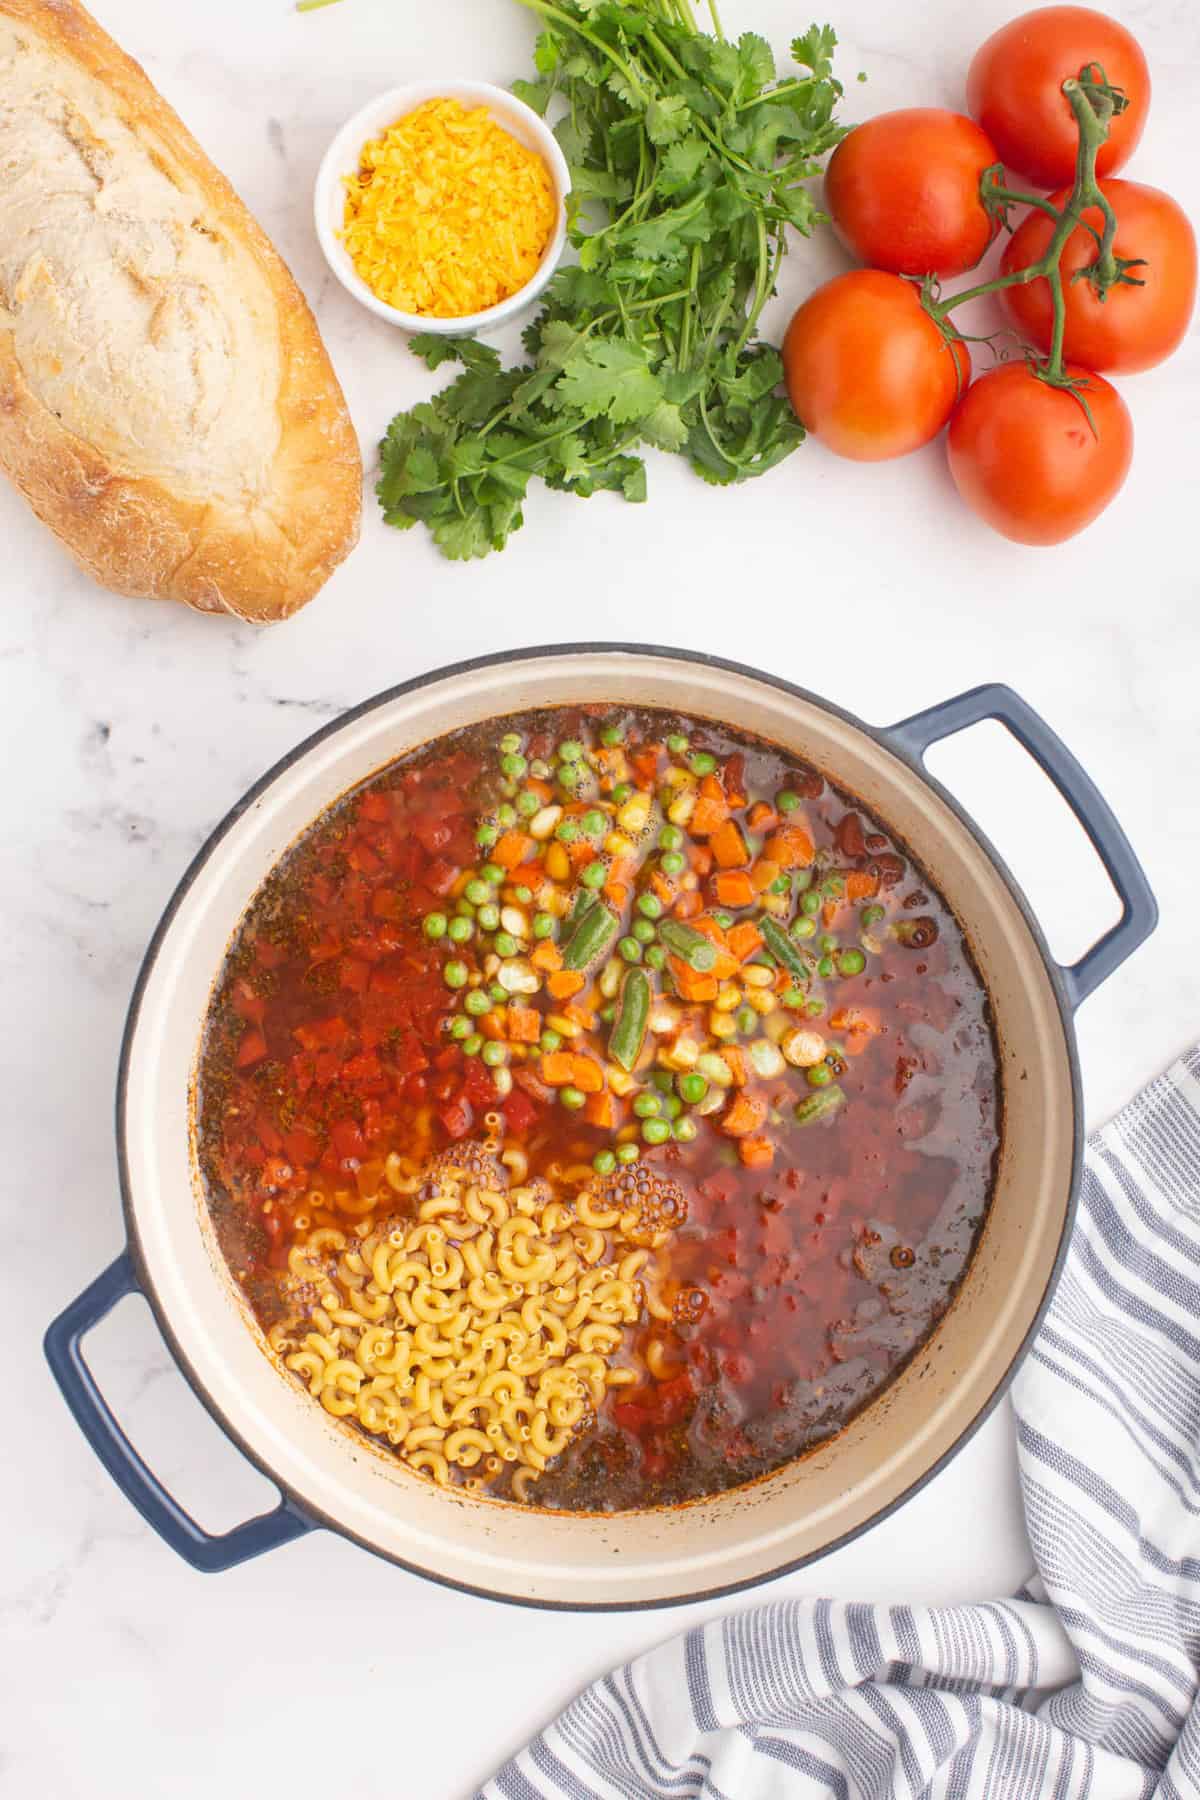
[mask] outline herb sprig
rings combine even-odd
[[[754,32],[726,42],[713,10],[714,33],[698,31],[689,0],[518,0],[543,20],[535,48],[536,80],[514,82],[514,92],[544,115],[549,109],[573,178],[567,228],[579,261],[555,273],[542,310],[522,336],[530,362],[505,368],[497,351],[472,339],[419,335],[411,345],[431,370],[454,360],[462,372],[432,400],[394,417],[383,444],[378,494],[387,522],[403,529],[423,521],[446,557],[466,560],[501,548],[523,521],[523,503],[531,479],[582,496],[609,489],[636,503],[646,498],[645,444],[684,455],[707,482],[722,485],[762,475],[792,453],[805,434],[778,388],[782,372],[778,351],[755,337],[760,312],[774,290],[789,225],[805,235],[822,219],[807,185],[843,133],[832,117],[842,87],[832,76],[833,30],[814,26],[790,46],[800,73],[778,81],[771,47]]]

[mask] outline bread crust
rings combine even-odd
[[[0,0],[0,16],[37,35],[44,47],[104,85],[114,110],[158,168],[185,178],[203,199],[205,219],[251,256],[270,291],[278,334],[278,445],[265,485],[244,500],[187,497],[146,473],[125,470],[61,421],[29,387],[16,354],[15,333],[0,322],[0,464],[42,520],[59,536],[85,570],[107,587],[134,597],[175,599],[201,611],[230,613],[261,623],[288,617],[313,596],[357,541],[362,502],[362,460],[345,401],[308,305],[287,268],[257,223],[141,69],[115,44],[76,0]]]

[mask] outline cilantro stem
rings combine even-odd
[[[610,62],[626,79],[643,104],[649,104],[650,99],[631,64],[621,57],[601,38],[585,27],[581,22],[545,0],[517,0],[517,4],[524,6],[581,37]]]
[[[715,0],[708,0],[708,8],[715,35],[721,41],[725,41],[725,36],[717,5]]]

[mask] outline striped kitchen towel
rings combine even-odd
[[[728,1617],[680,1636],[595,1684],[481,1790],[477,1800],[818,1800],[1077,1800],[1198,1800],[1200,1782],[1200,1049],[1162,1075],[1090,1141],[1076,1233],[1053,1305],[1014,1387],[1023,1500],[1039,1575],[1013,1600],[945,1608],[783,1601]]]

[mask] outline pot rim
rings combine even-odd
[[[170,897],[144,953],[127,1010],[122,1036],[115,1101],[118,1178],[128,1248],[140,1287],[179,1371],[225,1435],[300,1516],[411,1574],[474,1597],[531,1609],[588,1613],[648,1611],[706,1602],[744,1592],[810,1565],[850,1543],[891,1516],[931,1482],[973,1438],[1005,1396],[1043,1322],[1059,1281],[1076,1217],[1084,1142],[1081,1079],[1071,1003],[1063,976],[1030,905],[1004,859],[960,803],[886,727],[875,727],[812,691],[747,664],[693,650],[627,642],[592,641],[522,647],[455,661],[398,683],[339,713],[286,752],[224,814],[191,860]],[[972,1420],[928,1469],[868,1518],[820,1547],[751,1577],[657,1599],[577,1602],[515,1595],[457,1579],[379,1547],[297,1494],[224,1414],[179,1343],[144,1256],[133,1201],[127,1146],[129,1072],[143,997],[161,949],[192,886],[233,827],[274,782],[325,740],[372,712],[420,689],[486,668],[547,658],[586,655],[635,655],[717,669],[761,683],[827,713],[859,731],[903,764],[939,797],[984,852],[1009,891],[1047,973],[1061,1025],[1071,1093],[1072,1139],[1069,1190],[1054,1260],[1033,1317],[1005,1372]]]

